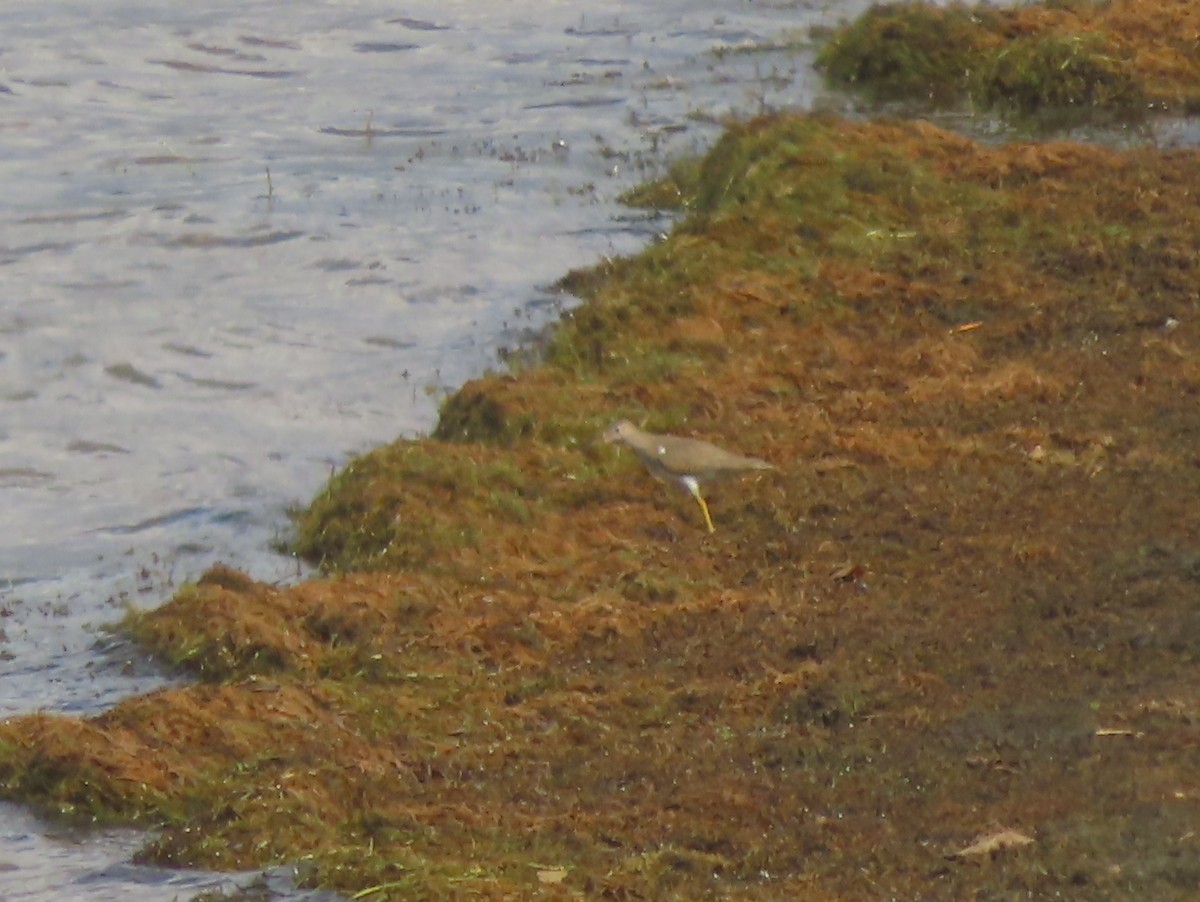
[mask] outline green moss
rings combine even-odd
[[[1117,58],[1107,48],[1103,35],[1039,35],[1014,41],[982,60],[970,80],[971,95],[980,106],[1030,116],[1046,110],[1053,112],[1073,109],[1091,112],[1100,109],[1119,114],[1141,114],[1146,106],[1146,93],[1131,62]]]
[[[876,5],[846,27],[836,31],[819,54],[817,64],[831,84],[859,89],[875,102],[910,101],[937,107],[959,107],[969,99],[976,108],[995,111],[1013,119],[1034,119],[1047,125],[1062,127],[1066,118],[1106,121],[1115,118],[1127,119],[1144,115],[1150,99],[1173,100],[1189,90],[1176,83],[1190,65],[1184,47],[1175,48],[1173,30],[1184,26],[1167,17],[1158,25],[1165,43],[1160,53],[1138,56],[1107,29],[1122,27],[1124,19],[1107,16],[1107,5],[1084,2],[1031,4],[1015,9],[999,9],[985,5],[940,7],[919,1]]]
[[[39,811],[71,823],[97,825],[155,821],[163,817],[165,812],[174,812],[178,808],[168,797],[145,786],[116,786],[102,768],[90,763],[86,748],[80,747],[70,757],[42,757],[28,746],[0,743],[0,792],[6,799],[30,804]]]
[[[844,29],[838,31],[818,55],[816,64],[832,83],[860,88],[879,101],[915,99],[942,105],[955,104],[964,97],[967,77],[993,39],[991,34],[996,16],[985,7],[967,7],[957,3],[944,8],[917,1],[874,6]]]
[[[331,571],[370,570],[418,564],[430,560],[439,548],[477,545],[482,535],[479,527],[458,516],[452,520],[428,515],[428,506],[444,508],[454,504],[467,488],[488,480],[488,475],[475,468],[468,457],[450,452],[452,447],[401,441],[358,458],[332,478],[323,493],[298,517],[295,552]],[[512,487],[503,484],[504,467],[498,476],[501,490]]]
[[[632,188],[621,196],[621,202],[630,206],[672,210],[686,209],[688,202],[684,187],[695,181],[695,171],[701,165],[702,157],[687,157],[672,163],[667,176]]]
[[[467,387],[450,395],[442,406],[433,438],[441,441],[480,442],[507,445],[531,431],[532,425],[529,417],[512,417],[502,403],[476,387]]]

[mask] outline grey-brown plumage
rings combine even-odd
[[[708,507],[700,492],[700,484],[729,476],[756,470],[775,469],[772,465],[760,459],[735,454],[703,440],[645,432],[626,419],[613,424],[603,434],[604,441],[621,443],[631,448],[655,478],[681,485],[697,500],[702,510],[709,532],[715,531]]]

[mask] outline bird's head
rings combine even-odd
[[[605,430],[602,437],[604,441],[609,443],[620,442],[628,442],[631,437],[637,434],[638,431],[636,426],[628,420],[621,420],[614,423]]]

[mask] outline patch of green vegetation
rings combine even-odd
[[[120,628],[145,647],[151,649],[171,667],[210,682],[274,673],[286,669],[291,663],[278,647],[267,643],[238,642],[228,635],[214,634],[203,630],[162,632],[156,612],[138,612],[128,613]],[[185,603],[189,602],[188,594],[197,590],[185,586],[176,596]]]
[[[76,734],[77,748],[63,747],[64,755],[41,756],[32,746],[0,741],[0,793],[5,799],[29,804],[40,812],[73,824],[101,825],[157,822],[169,812],[178,812],[178,806],[170,797],[147,786],[120,787],[114,784],[99,764],[90,759],[87,749],[88,738],[81,731]]]
[[[1121,28],[1121,19],[1106,19],[1106,5],[1084,2],[1033,4],[1011,9],[955,4],[944,7],[922,2],[902,2],[875,6],[833,35],[820,52],[817,63],[832,84],[857,88],[875,102],[912,101],[939,107],[959,107],[969,99],[976,108],[997,111],[1011,118],[1033,119],[1061,128],[1064,115],[1091,121],[1143,116],[1151,98],[1175,97],[1181,89],[1164,75],[1188,64],[1136,58],[1129,47],[1119,45],[1108,28]],[[1172,34],[1171,20],[1160,24],[1165,39]],[[1165,46],[1161,53],[1168,57],[1173,51]]]
[[[861,89],[877,101],[918,99],[942,106],[957,104],[965,97],[968,76],[988,49],[995,44],[996,14],[987,7],[953,4],[943,7],[919,1],[874,5],[851,24],[836,32],[820,52],[815,63],[832,83]]]
[[[1030,116],[1046,111],[1053,113],[1072,109],[1093,113],[1097,110],[1112,111],[1117,114],[1141,113],[1146,108],[1146,94],[1131,61],[1120,59],[1107,50],[1103,36],[1097,34],[1079,35],[1048,34],[1015,40],[981,60],[969,80],[971,95],[980,107]]]
[[[620,198],[621,202],[630,206],[668,210],[680,210],[686,208],[687,202],[683,187],[695,182],[697,171],[702,162],[703,157],[689,156],[673,163],[667,175],[663,177],[634,187],[625,192]]]
[[[450,395],[441,408],[437,425],[432,436],[435,440],[510,445],[521,436],[528,436],[533,424],[528,416],[512,417],[501,402],[477,388],[465,388]]]
[[[332,478],[326,488],[300,517],[293,550],[332,571],[373,570],[416,565],[430,561],[439,549],[477,545],[482,540],[485,515],[509,517],[515,501],[524,490],[528,477],[503,461],[482,464],[460,450],[469,446],[401,441],[356,459]],[[470,490],[477,519],[433,515],[432,511],[444,510],[466,499]]]

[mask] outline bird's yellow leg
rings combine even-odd
[[[711,533],[716,532],[710,515],[708,507],[699,490],[699,481],[693,476],[687,475],[680,478],[679,481],[698,502],[703,512],[708,530]]]
[[[715,533],[715,528],[709,512],[708,506],[699,491],[699,487],[689,484],[689,488],[701,507],[709,533]]]

